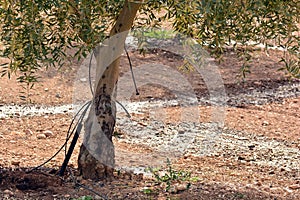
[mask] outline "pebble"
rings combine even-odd
[[[285,191],[289,193],[293,193],[293,190],[292,190],[288,188],[284,188]]]
[[[187,190],[187,184],[185,183],[177,183],[178,184],[175,184],[176,189],[177,187],[177,191],[182,191]]]
[[[264,126],[268,126],[269,124],[269,122],[267,121],[263,121],[262,125]]]
[[[290,184],[289,189],[296,190],[300,189],[300,184],[293,184],[295,185],[291,185]]]
[[[183,129],[179,129],[178,132],[178,134],[184,134],[185,132],[185,130]]]
[[[82,82],[86,82],[88,80],[85,78],[81,78],[80,81]]]
[[[261,86],[262,84],[263,83],[259,81],[255,81],[254,84],[258,86]]]
[[[177,183],[173,185],[172,185],[169,190],[169,192],[174,193],[175,194],[185,190],[187,190],[187,185],[183,183]]]
[[[250,145],[247,147],[251,150],[254,150],[255,146],[256,145]]]
[[[148,124],[144,122],[138,122],[138,124],[144,126],[148,126]]]
[[[6,190],[5,189],[3,193],[10,196],[13,196],[15,194],[13,192],[7,189]]]
[[[38,133],[37,137],[36,135],[37,139],[46,139],[47,138],[45,134],[40,133],[39,135]]]
[[[270,192],[271,191],[273,192],[284,193],[283,189],[279,187],[274,187],[270,188]]]
[[[33,131],[29,129],[27,129],[26,131],[25,129],[25,134],[29,135],[33,135]]]
[[[11,161],[11,164],[15,166],[19,166],[20,162],[21,161]]]
[[[261,186],[262,186],[262,183],[259,181],[258,181],[254,183],[256,184],[254,185]]]
[[[46,130],[42,133],[47,137],[50,137],[54,136],[53,132],[50,130]]]

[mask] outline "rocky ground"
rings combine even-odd
[[[73,117],[74,100],[74,79],[88,85],[87,78],[78,77],[77,72],[80,63],[75,63],[72,69],[68,68],[61,72],[51,70],[40,74],[43,78],[29,94],[30,103],[19,100],[20,86],[15,80],[9,80],[5,77],[0,79],[0,153],[0,198],[5,199],[68,199],[89,196],[94,198],[121,199],[293,199],[300,199],[300,120],[300,81],[287,79],[282,72],[278,72],[280,51],[271,51],[268,56],[260,52],[255,53],[252,71],[244,81],[235,78],[239,73],[240,59],[229,51],[218,66],[227,96],[225,105],[214,106],[210,98],[209,93],[202,76],[195,72],[184,73],[176,69],[183,64],[182,58],[168,52],[154,50],[144,56],[134,52],[129,52],[138,80],[140,77],[138,68],[148,63],[162,64],[181,73],[194,89],[188,105],[179,104],[174,93],[183,90],[179,86],[174,90],[160,84],[151,83],[139,86],[140,95],[135,97],[133,88],[128,101],[122,103],[130,113],[131,119],[119,106],[115,140],[117,166],[114,180],[96,182],[89,180],[83,180],[78,176],[76,160],[78,153],[78,144],[69,164],[69,170],[66,176],[59,178],[56,174],[64,158],[64,152],[59,154],[40,169],[27,174],[26,172],[50,158],[61,146],[66,138],[66,133]],[[166,163],[168,158],[171,163],[171,168],[175,174],[181,172],[191,172],[190,178],[174,178],[169,190],[166,193],[167,184],[162,181],[157,181],[149,171],[145,172],[146,167],[161,168],[160,176],[168,173]],[[121,73],[124,78],[129,69],[125,55],[121,63]],[[187,117],[182,117],[182,113],[188,113]],[[212,114],[218,112],[219,118]],[[193,103],[196,97],[198,104]],[[219,124],[215,126],[215,119]]]

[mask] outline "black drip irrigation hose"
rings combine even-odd
[[[60,153],[63,148],[65,148],[65,158],[58,174],[59,176],[63,176],[67,167],[68,163],[70,159],[77,142],[82,128],[83,127],[82,123],[88,109],[92,103],[92,101],[88,101],[83,105],[75,115],[72,120],[67,132],[66,140],[56,153],[44,162],[41,164],[26,172],[26,173],[30,173],[40,168],[49,162]],[[138,91],[133,71],[132,63],[128,52],[125,46],[124,45],[124,50],[125,50],[130,67],[130,69],[135,89],[136,93],[136,95],[139,95],[139,91]],[[70,171],[70,175],[71,175],[76,187],[80,187],[85,189],[99,196],[104,199],[107,199],[107,197],[102,195],[86,186],[77,182],[73,176],[71,172]],[[93,50],[89,63],[89,79],[90,89],[93,96],[94,96],[94,92],[92,87],[91,78],[91,67],[92,59],[94,54]],[[116,101],[125,111],[128,117],[131,118],[130,114],[127,110],[120,102],[116,100]],[[74,133],[73,141],[72,139],[68,152],[67,149],[67,144]],[[82,111],[78,120],[75,125],[71,131],[72,126],[81,111]]]
[[[68,151],[65,157],[64,161],[58,174],[59,176],[63,176],[65,171],[67,167],[67,165],[70,159],[76,144],[80,134],[82,127],[82,122],[87,111],[91,104],[91,101],[89,101],[87,106],[86,107],[83,111],[79,119],[78,120],[76,131],[73,138],[72,142],[71,143]],[[71,134],[73,134],[74,132],[74,128],[72,132]]]
[[[68,132],[66,139],[66,141],[64,143],[55,154],[48,159],[43,163],[26,172],[27,173],[31,173],[31,172],[40,168],[49,162],[60,153],[61,150],[67,146],[67,143],[70,139],[79,123],[79,119],[77,122],[75,125],[75,126],[71,132],[70,134],[70,132],[72,125],[73,125],[76,118],[79,114],[83,108],[87,106],[86,110],[88,108],[91,103],[91,101],[90,101],[86,103],[81,107],[81,108],[76,114],[73,119],[69,127]]]

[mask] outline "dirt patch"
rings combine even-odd
[[[0,197],[10,199],[69,199],[89,195],[95,198],[101,198],[86,188],[90,188],[102,196],[111,199],[165,199],[169,198],[180,199],[300,199],[300,174],[299,169],[291,167],[293,163],[292,157],[284,154],[276,157],[282,163],[292,162],[291,165],[272,165],[272,160],[266,161],[262,164],[257,162],[263,154],[273,155],[271,151],[265,154],[265,149],[257,149],[258,144],[246,146],[242,153],[232,150],[209,156],[197,156],[190,154],[180,157],[177,161],[172,163],[173,169],[190,171],[197,180],[190,181],[191,188],[171,193],[165,192],[165,184],[156,183],[155,179],[126,172],[116,172],[114,180],[99,182],[84,180],[77,176],[76,162],[79,149],[78,144],[69,164],[70,169],[63,178],[56,175],[64,157],[63,151],[41,169],[30,173],[26,172],[50,158],[61,146],[65,140],[68,127],[72,119],[72,114],[46,114],[41,116],[14,116],[0,119],[1,128],[0,133],[0,167]],[[291,96],[272,96],[262,103],[257,104],[253,101],[245,98],[248,94],[255,99],[258,92],[275,91],[282,86],[299,83],[299,81],[289,81],[282,72],[277,71],[280,52],[271,50],[268,56],[259,52],[255,55],[251,74],[247,78],[246,82],[236,79],[241,62],[235,54],[227,52],[222,63],[218,65],[223,79],[226,91],[229,97],[225,122],[225,129],[239,131],[236,136],[239,140],[247,138],[248,143],[274,141],[281,147],[296,152],[300,150],[299,117],[300,100],[296,89],[288,88],[287,93]],[[72,103],[73,84],[79,64],[74,64],[74,68],[60,73],[54,70],[40,73],[42,82],[36,85],[35,89],[30,91],[31,103],[41,105],[59,105]],[[175,69],[182,64],[183,60],[176,55],[161,51],[153,51],[145,56],[132,52],[130,54],[134,68],[147,63],[160,63]],[[135,96],[132,88],[132,101],[170,100],[176,98],[168,88],[154,84],[139,86],[140,96]],[[25,104],[18,97],[21,90],[20,85],[4,76],[0,81],[0,107],[9,104]],[[124,159],[121,154],[130,155],[136,153],[145,154],[153,152],[149,147],[125,143],[116,136],[114,139],[116,147],[116,152],[120,152],[118,159]],[[197,72],[183,73],[193,87],[198,99],[208,97],[208,91],[202,78]],[[201,113],[200,122],[210,122],[206,116],[210,115],[212,108],[208,102],[199,106]],[[181,111],[177,106],[165,109],[170,123],[176,121]],[[121,74],[126,73],[129,69],[126,59],[123,55],[121,65]],[[141,122],[148,117],[136,115],[135,118]],[[52,131],[50,135],[41,137],[46,131]],[[263,138],[258,140],[254,138]]]
[[[242,93],[246,93],[254,89],[258,90],[275,89],[284,84],[299,83],[299,80],[289,80],[282,71],[276,71],[282,66],[277,62],[283,52],[270,50],[268,57],[264,52],[258,52],[255,56],[252,64],[251,73],[247,75],[246,79],[236,78],[241,76],[240,69],[242,62],[237,56],[231,52],[225,53],[223,60],[221,64],[217,64],[219,72],[221,73],[227,95],[235,96]],[[74,63],[70,67],[62,68],[58,71],[55,69],[51,69],[37,73],[40,81],[32,90],[29,90],[28,96],[31,103],[43,105],[56,105],[72,103],[74,83],[77,78],[77,71],[81,63]],[[203,78],[197,71],[185,72],[178,70],[183,64],[183,59],[179,56],[170,52],[161,50],[154,49],[144,55],[140,54],[135,51],[129,53],[133,67],[139,67],[146,64],[155,63],[165,65],[181,73],[189,81],[198,97],[208,96],[208,90]],[[0,104],[23,104],[27,102],[20,100],[20,96],[28,91],[23,89],[25,85],[17,83],[15,76],[10,80],[6,77],[2,77],[0,89]],[[154,88],[143,86],[140,89],[140,96],[134,97],[139,100],[149,99],[150,94],[158,96],[156,92],[152,92],[152,90],[157,90],[157,84]],[[121,58],[121,76],[125,73],[129,71],[129,66],[127,58],[124,54]],[[160,97],[168,98],[169,94],[165,94]],[[133,84],[132,91],[134,91]]]

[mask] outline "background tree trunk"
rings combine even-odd
[[[115,24],[110,33],[110,38],[107,44],[98,47],[94,50],[97,63],[97,75],[102,74],[96,81],[96,88],[92,104],[88,118],[85,123],[85,133],[84,140],[81,146],[78,161],[79,170],[84,179],[103,179],[112,177],[115,164],[115,159],[114,148],[112,140],[116,117],[116,107],[114,99],[116,95],[116,87],[119,75],[119,59],[123,51],[126,37],[131,28],[137,12],[143,1],[139,1],[135,0],[135,2],[126,1],[120,14]]]

